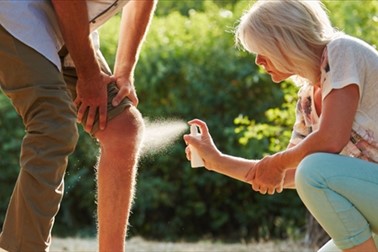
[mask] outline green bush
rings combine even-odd
[[[2,94],[0,94],[0,137],[1,141],[0,154],[1,152],[0,161],[0,182],[1,186],[0,195],[0,223],[3,223],[5,217],[5,213],[14,184],[16,180],[19,169],[18,166],[20,146],[24,132],[22,128],[22,122],[15,111],[12,108],[7,98]]]
[[[147,118],[177,118],[187,120],[197,117],[206,121],[219,148],[226,153],[252,158],[261,157],[261,146],[267,146],[263,143],[258,143],[254,146],[243,147],[238,143],[233,120],[241,114],[252,115],[257,120],[264,120],[266,110],[280,105],[284,99],[284,92],[255,66],[253,56],[234,47],[233,29],[242,9],[242,5],[236,5],[234,13],[208,1],[204,1],[205,12],[189,11],[189,16],[184,16],[177,12],[172,12],[166,16],[154,18],[151,29],[145,42],[136,73],[136,85],[140,102],[139,108]],[[303,224],[301,204],[294,191],[288,191],[280,195],[263,197],[253,192],[248,185],[202,169],[191,169],[184,156],[184,142],[180,139],[168,152],[143,159],[139,171],[136,200],[131,221],[130,235],[139,235],[153,239],[199,239],[204,237],[228,240],[255,238],[286,237]],[[289,203],[291,211],[281,205]]]
[[[328,0],[324,2],[326,6],[330,11],[330,18],[334,26],[348,34],[355,36],[364,40],[368,43],[372,45],[377,49],[378,47],[378,1],[373,0],[361,1],[338,1]]]

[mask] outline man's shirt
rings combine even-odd
[[[64,43],[60,30],[54,9],[50,0],[0,0],[0,23],[9,33],[22,42],[35,50],[44,56],[61,70],[61,62],[58,53]],[[90,31],[94,31],[122,9],[129,0],[87,0]],[[95,38],[94,45],[98,47],[98,36],[91,36]]]

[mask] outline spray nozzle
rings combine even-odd
[[[193,124],[190,126],[190,134],[193,136],[197,136],[201,134],[199,133],[197,125]]]

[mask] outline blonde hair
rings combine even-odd
[[[248,52],[261,54],[269,58],[277,69],[282,72],[294,73],[300,77],[307,79],[310,84],[315,84],[319,81],[320,75],[320,60],[319,50],[321,49],[339,33],[333,28],[323,5],[320,1],[316,0],[307,1],[295,0],[259,0],[241,17],[240,22],[235,32],[236,43],[242,45]]]

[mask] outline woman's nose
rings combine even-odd
[[[257,65],[264,65],[265,61],[264,61],[263,57],[259,56],[261,55],[256,55],[255,62]]]

